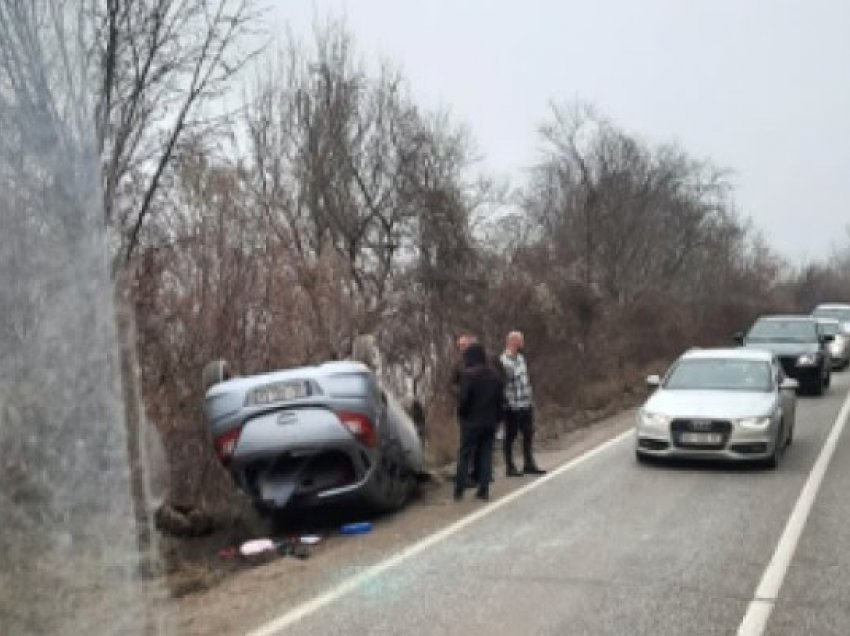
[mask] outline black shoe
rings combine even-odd
[[[483,501],[489,501],[490,497],[489,492],[485,491],[481,491],[479,490],[476,494],[476,498]]]
[[[540,468],[534,465],[524,468],[523,472],[524,474],[539,475],[546,474],[547,471]]]
[[[506,476],[509,477],[517,477],[522,475],[522,473],[518,471],[515,467],[508,467],[506,470]]]

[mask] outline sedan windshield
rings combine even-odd
[[[691,359],[679,361],[665,381],[664,388],[672,390],[725,390],[767,392],[772,389],[771,368],[767,362],[748,360],[726,359]]]
[[[793,342],[814,342],[818,340],[817,330],[814,322],[799,320],[763,320],[756,323],[747,335],[747,340],[752,342],[756,341]]]

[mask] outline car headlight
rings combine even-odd
[[[743,428],[752,429],[763,429],[768,427],[771,422],[771,417],[763,417],[743,418],[738,420],[738,424]]]
[[[245,406],[254,406],[263,405],[303,398],[309,396],[309,386],[307,382],[301,381],[281,381],[257,387],[249,391],[246,397]]]
[[[815,354],[804,354],[799,356],[796,363],[799,366],[813,366],[817,364],[817,358]]]
[[[663,414],[641,410],[639,416],[639,423],[642,428],[661,429],[666,432],[672,418]]]

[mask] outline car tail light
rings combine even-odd
[[[241,433],[241,428],[238,427],[215,438],[214,443],[216,453],[219,459],[224,466],[229,465],[231,459]]]
[[[378,446],[378,438],[376,429],[369,418],[361,413],[345,411],[341,411],[336,414],[341,422],[350,433],[367,447],[374,448]]]

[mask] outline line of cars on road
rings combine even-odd
[[[639,461],[656,458],[716,459],[758,461],[772,468],[777,466],[784,450],[793,440],[796,421],[796,398],[798,391],[820,396],[830,387],[833,370],[846,369],[850,363],[850,304],[829,303],[820,305],[809,315],[774,315],[760,317],[747,332],[735,335],[738,348],[693,349],[682,355],[663,377],[651,376],[646,381],[655,390],[637,414],[635,454]]]
[[[370,366],[347,360],[230,379],[220,361],[205,368],[205,413],[215,450],[239,489],[263,512],[273,513],[289,506],[357,502],[388,511],[405,504],[424,468],[422,442],[413,420],[381,385]],[[850,305],[819,305],[811,316],[766,316],[756,321],[747,333],[737,335],[739,348],[690,350],[677,360],[663,378],[651,375],[647,382],[656,389],[637,415],[636,454],[639,459],[666,457],[711,458],[759,460],[776,467],[784,448],[793,440],[796,421],[796,392],[800,389],[819,396],[830,386],[832,370],[846,368],[850,362]]]

